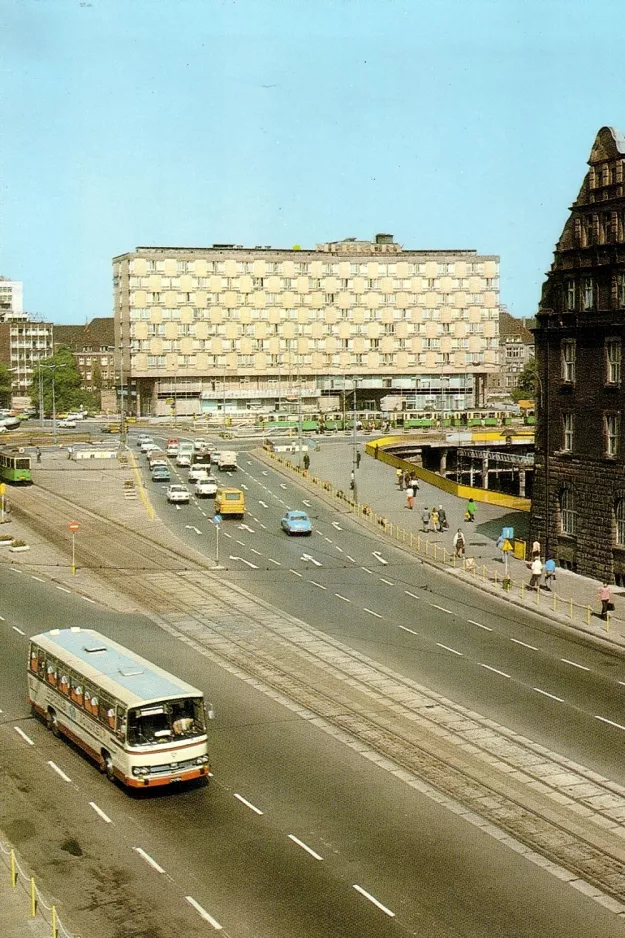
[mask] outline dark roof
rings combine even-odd
[[[84,326],[66,325],[58,325],[54,327],[54,342],[55,346],[65,345],[73,351],[82,351],[86,350],[99,351],[113,348],[115,343],[114,334],[114,322],[113,317],[97,317]]]
[[[500,309],[499,326],[500,339],[504,339],[508,336],[519,336],[524,343],[531,344],[535,341],[530,330],[534,325],[533,321],[524,319],[515,318],[504,309]]]

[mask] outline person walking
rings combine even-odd
[[[442,531],[446,530],[449,527],[448,522],[446,517],[446,513],[442,505],[438,505],[438,513],[440,529]]]
[[[428,507],[424,507],[422,513],[422,530],[425,534],[429,532],[430,520],[431,514],[430,516],[430,511]]]
[[[543,565],[539,556],[532,561],[530,569],[531,573],[529,588],[535,589],[539,589],[540,581],[543,571]]]
[[[41,463],[42,452],[39,446],[36,449],[36,459],[37,463]]]
[[[541,546],[539,541],[535,540],[532,545],[531,555],[532,553],[532,559],[536,559],[536,557],[541,557]]]
[[[475,519],[476,507],[473,498],[469,498],[466,506],[465,517],[468,522],[474,523]]]
[[[400,491],[403,491],[404,485],[404,475],[402,470],[399,467],[396,471],[396,478],[398,486]]]
[[[304,469],[306,472],[309,470],[310,464],[310,458],[308,453],[305,453],[303,457],[303,463]]]
[[[600,616],[601,620],[606,620],[609,612],[613,608],[611,588],[606,581],[604,581],[599,591],[599,596],[602,606]]]
[[[433,507],[431,513],[431,523],[433,531],[437,533],[439,532],[439,517],[437,508]]]
[[[355,473],[353,469],[352,468],[350,475],[350,490],[354,491],[355,485]]]
[[[505,551],[503,550],[503,546],[506,542],[506,538],[504,538],[503,534],[500,534],[496,542],[496,546],[500,553],[500,559],[502,563],[505,563]]]
[[[453,540],[453,545],[455,552],[456,556],[460,558],[464,556],[465,552],[465,541],[463,533],[460,528],[459,528],[455,534]]]
[[[409,483],[406,489],[407,507],[408,509],[412,510],[414,506],[414,489],[411,483]]]
[[[356,458],[356,468],[359,469],[360,467],[361,460],[362,456],[360,451],[357,451]]]
[[[544,567],[545,580],[544,587],[546,590],[551,591],[551,582],[555,582],[556,576],[556,564],[555,559],[551,558],[546,560]]]

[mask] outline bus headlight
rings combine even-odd
[[[135,777],[139,776],[143,776],[149,774],[149,770],[148,767],[134,766],[132,768],[132,773]]]
[[[196,758],[195,763],[198,765],[202,765],[207,764],[209,760],[208,755],[205,754]]]

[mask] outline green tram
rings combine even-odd
[[[0,481],[18,484],[32,484],[31,457],[27,454],[5,449],[0,451]]]

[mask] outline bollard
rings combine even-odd
[[[36,917],[37,911],[36,890],[34,877],[31,877],[30,882],[30,895],[31,915],[32,919]]]
[[[11,883],[14,888],[17,883],[17,874],[15,856],[13,848],[10,853],[10,869]]]
[[[586,606],[586,624],[590,626],[590,622],[591,610],[590,606]]]
[[[554,591],[553,598],[553,602],[552,607],[554,612],[558,611],[557,610],[557,595]]]
[[[606,617],[606,625],[605,629],[606,633],[609,632],[610,623],[611,617],[611,613],[607,610]]]
[[[434,544],[434,559],[436,562],[437,558],[437,546],[438,545]]]
[[[569,603],[570,607],[570,610],[569,615],[572,620],[573,616],[573,603],[572,598]]]
[[[57,920],[56,913],[56,908],[53,904],[51,909],[52,919],[52,933],[51,931],[52,938],[58,938]]]
[[[446,564],[447,562],[447,552],[445,547],[443,547],[443,564]]]
[[[482,570],[482,578],[483,582],[487,582],[486,565],[483,565]]]
[[[421,540],[420,535],[417,535],[417,549],[420,553],[421,549]]]
[[[412,549],[413,545],[414,537],[412,531],[410,534],[410,546]]]

